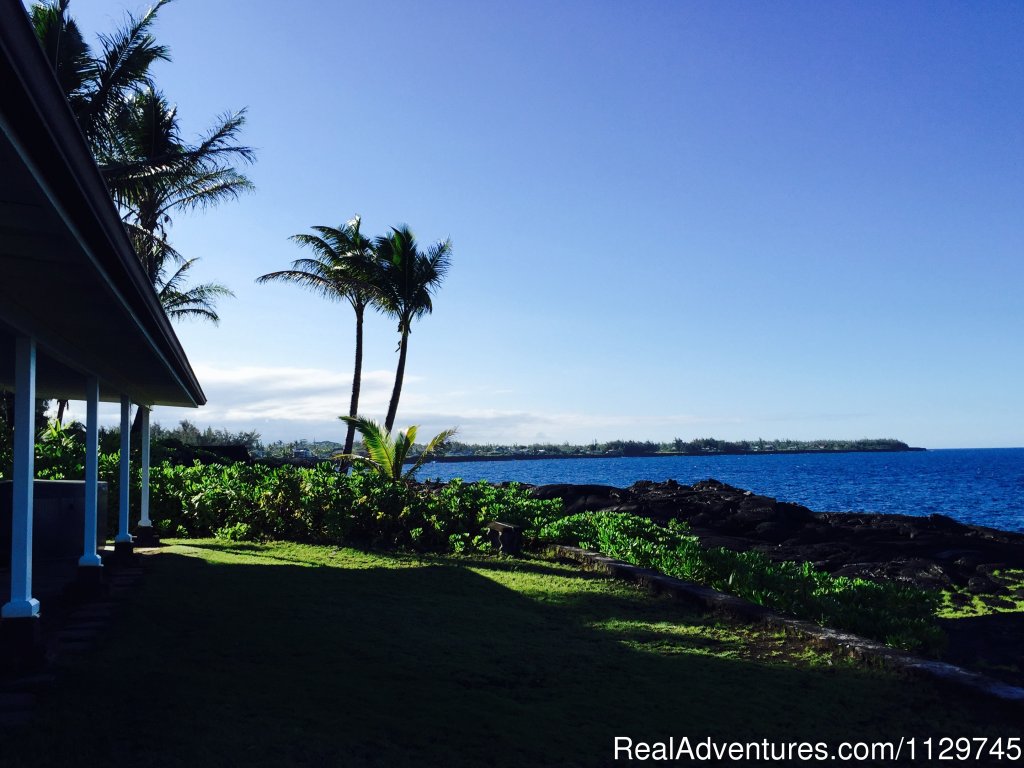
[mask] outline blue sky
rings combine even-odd
[[[245,140],[260,152],[251,174],[259,191],[237,203],[175,220],[171,237],[181,253],[202,258],[198,277],[226,282],[238,296],[222,304],[220,327],[182,322],[178,331],[211,401],[197,413],[158,407],[156,420],[259,430],[267,438],[340,439],[348,400],[354,329],[351,311],[286,286],[256,286],[253,279],[302,255],[287,236],[359,214],[371,234],[406,221],[424,243],[452,236],[455,263],[431,314],[414,327],[398,425],[420,423],[427,432],[458,424],[466,442],[588,441],[610,439],[895,437],[928,447],[1023,446],[1024,320],[1024,5],[1019,3],[867,2],[419,2],[287,3],[178,0],[162,10],[157,35],[172,48],[174,62],[157,68],[157,78],[192,135],[201,132],[219,112],[249,106]],[[396,360],[394,322],[375,316],[368,321],[363,413],[383,418]],[[92,40],[141,4],[76,0],[70,8]]]

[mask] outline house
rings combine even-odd
[[[21,0],[0,0],[0,387],[15,394],[15,416],[10,598],[0,609],[0,638],[7,653],[38,645],[40,605],[32,590],[34,402],[38,397],[86,400],[87,448],[85,479],[85,518],[79,567],[84,579],[99,579],[103,567],[97,551],[98,402],[119,402],[121,409],[121,513],[115,545],[124,553],[132,548],[128,499],[130,412],[132,403],[143,409],[141,447],[143,494],[137,530],[141,537],[152,531],[148,514],[149,408],[156,404],[195,407],[206,403],[203,391],[138,259],[84,139],[38,43]]]

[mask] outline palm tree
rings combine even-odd
[[[347,302],[352,306],[356,319],[355,360],[349,414],[352,419],[357,415],[361,384],[361,374],[363,351],[363,323],[366,308],[380,306],[376,284],[378,278],[372,242],[360,233],[361,219],[358,215],[340,227],[318,226],[311,227],[316,234],[296,234],[289,239],[313,250],[314,257],[294,260],[291,269],[269,273],[257,278],[258,284],[274,281],[288,282],[305,287],[330,300]],[[344,450],[344,454],[351,454],[357,427],[349,421]]]
[[[377,423],[363,418],[340,416],[350,427],[359,431],[367,456],[354,455],[349,452],[335,457],[364,463],[383,476],[391,480],[408,482],[431,454],[458,431],[454,428],[445,430],[432,438],[407,471],[403,472],[404,465],[409,457],[418,430],[418,426],[411,426],[393,438],[390,431]]]
[[[432,297],[442,282],[450,266],[452,247],[449,239],[435,243],[424,252],[420,251],[413,234],[406,225],[392,229],[389,235],[377,239],[375,245],[381,275],[378,283],[382,310],[398,320],[399,344],[399,357],[394,386],[385,423],[386,430],[390,432],[394,424],[404,378],[409,338],[413,321],[423,315],[432,312]]]
[[[212,129],[193,146],[181,140],[176,111],[154,87],[148,70],[156,60],[170,60],[168,47],[157,44],[150,31],[159,10],[171,0],[159,0],[139,18],[128,15],[126,24],[109,35],[101,35],[98,56],[87,45],[74,19],[68,15],[69,0],[54,0],[33,5],[31,13],[36,33],[123,217],[143,265],[159,295],[173,303],[165,306],[171,316],[195,316],[217,321],[214,299],[232,294],[223,286],[212,283],[184,289],[183,278],[195,260],[187,260],[171,247],[166,236],[172,213],[211,206],[253,189],[252,182],[233,167],[233,161],[253,162],[253,149],[235,143],[245,120],[245,110],[220,116]],[[179,266],[167,279],[171,263]]]

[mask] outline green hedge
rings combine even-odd
[[[150,470],[150,515],[163,533],[184,536],[222,535],[230,538],[283,539],[313,542],[358,542],[436,549],[461,549],[482,544],[481,529],[486,522],[499,519],[535,530],[561,515],[562,502],[534,500],[522,486],[495,487],[483,482],[469,484],[459,480],[436,486],[392,482],[372,472],[341,473],[328,462],[312,468],[235,464],[182,466],[164,463]]]
[[[810,563],[774,562],[761,553],[706,548],[679,523],[674,521],[665,528],[646,518],[626,513],[596,512],[568,516],[545,525],[539,535],[549,541],[598,550],[609,556],[740,596],[762,605],[809,620],[871,637],[898,647],[936,650],[941,644],[943,635],[933,621],[940,596],[908,585],[834,576],[814,568]]]

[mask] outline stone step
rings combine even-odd
[[[96,638],[99,632],[95,629],[79,629],[67,628],[56,633],[56,638],[62,643],[67,642],[90,641]]]
[[[31,722],[33,715],[33,710],[24,710],[22,711],[0,712],[0,728],[18,728],[26,726]]]
[[[76,640],[72,641],[70,640],[66,641],[60,640],[58,643],[58,656],[74,655],[86,652],[92,649],[95,645],[92,641]]]
[[[69,622],[68,625],[63,628],[64,630],[81,631],[91,630],[97,632],[103,630],[109,625],[109,621],[84,620],[86,621],[79,621]]]
[[[15,712],[31,708],[35,705],[36,697],[30,693],[18,692],[20,693],[0,693],[0,712]]]
[[[69,616],[72,620],[82,619],[99,618],[106,618],[112,615],[115,607],[114,603],[108,602],[102,602],[85,605],[81,607]]]
[[[45,672],[16,678],[5,682],[3,687],[6,692],[16,693],[37,691],[41,689],[53,687],[56,683],[56,676],[51,673]]]

